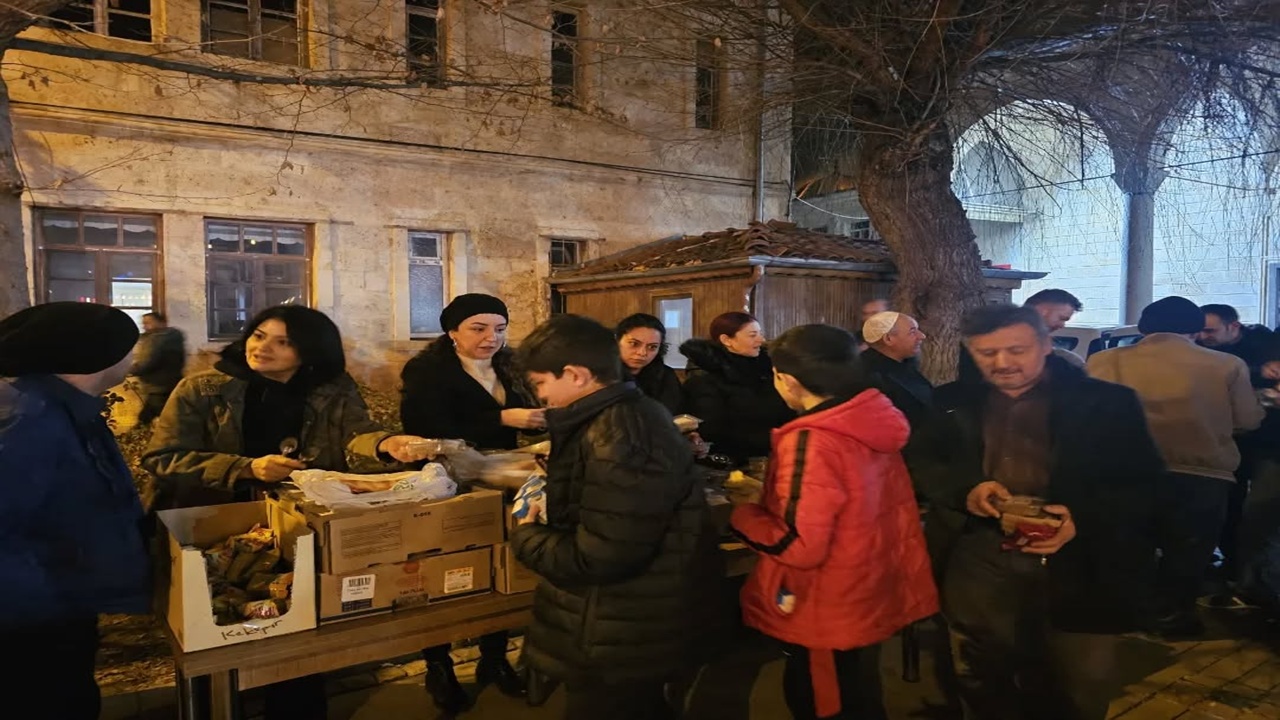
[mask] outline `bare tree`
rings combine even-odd
[[[738,43],[758,38],[767,72],[786,75],[762,99],[761,114],[780,107],[794,111],[795,171],[801,182],[832,173],[850,178],[865,212],[893,252],[900,273],[896,304],[918,316],[933,339],[924,366],[934,379],[953,377],[959,346],[958,321],[965,311],[984,302],[978,249],[963,207],[952,188],[955,141],[962,131],[996,109],[1016,103],[1082,132],[1099,132],[1116,148],[1116,180],[1133,201],[1131,223],[1139,231],[1160,176],[1161,129],[1198,100],[1226,94],[1246,99],[1249,111],[1267,115],[1276,73],[1275,42],[1280,33],[1280,4],[1273,0],[1219,0],[1215,2],[1083,0],[779,0],[766,6],[728,0],[688,0],[653,4],[656,12],[674,13],[708,33],[734,35]],[[1143,268],[1130,268],[1139,288]]]

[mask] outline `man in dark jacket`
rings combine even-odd
[[[906,417],[911,428],[911,434],[902,452],[924,515],[926,542],[935,582],[941,587],[950,550],[964,522],[964,515],[950,508],[933,503],[916,480],[914,467],[922,448],[928,447],[925,435],[932,420],[934,387],[920,371],[917,359],[926,337],[913,317],[896,312],[887,311],[871,316],[863,326],[862,336],[869,345],[859,356],[859,362],[868,382],[885,394]],[[939,631],[931,634],[934,675],[946,701],[945,708],[958,715],[960,704],[954,666],[945,618],[936,618]]]
[[[0,322],[0,429],[0,584],[9,589],[0,600],[0,646],[11,659],[0,677],[0,693],[9,698],[26,697],[40,687],[37,717],[64,720],[97,720],[101,700],[94,676],[98,613],[145,613],[149,610],[148,558],[141,531],[142,508],[129,472],[105,420],[102,393],[124,379],[138,334],[134,321],[123,312],[100,304],[52,303],[23,310]]]
[[[149,312],[142,317],[144,331],[135,349],[134,362],[128,373],[138,379],[143,406],[138,418],[140,424],[149,423],[159,415],[173,390],[182,379],[186,356],[185,339],[180,330],[168,326],[166,316],[159,312]]]
[[[1268,549],[1280,516],[1280,409],[1269,403],[1261,428],[1236,438],[1242,460],[1232,490],[1219,547],[1223,556],[1224,576],[1240,582],[1240,593],[1275,610],[1280,608],[1280,553]],[[1258,391],[1280,387],[1280,336],[1263,325],[1243,325],[1235,308],[1220,303],[1201,306],[1205,316],[1204,328],[1197,339],[1200,345],[1239,357],[1249,367],[1251,385]],[[1232,604],[1229,594],[1215,599]]]
[[[869,348],[859,356],[859,361],[868,381],[888,397],[907,418],[913,428],[920,426],[925,420],[932,405],[933,386],[919,370],[917,359],[926,336],[919,328],[917,321],[910,316],[892,311],[887,311],[873,316],[863,325],[862,335]]]
[[[534,670],[567,683],[567,719],[656,720],[673,716],[663,694],[664,683],[699,664],[700,634],[708,619],[700,614],[710,594],[705,584],[718,578],[715,534],[707,517],[702,483],[694,468],[692,451],[662,406],[621,379],[621,362],[612,332],[591,320],[566,314],[544,324],[523,342],[517,354],[547,412],[552,445],[546,488],[546,518],[528,514],[509,539],[520,562],[542,578],[535,595],[534,618],[523,650]]]
[[[967,718],[998,720],[1039,715],[1085,720],[1105,719],[1114,671],[1116,633],[1134,630],[1148,617],[1155,553],[1152,505],[1164,465],[1148,432],[1142,408],[1133,390],[1092,379],[1055,356],[1044,321],[1033,309],[989,305],[970,314],[961,330],[984,380],[952,383],[934,394],[939,426],[930,435],[931,450],[916,472],[934,497],[972,515],[950,558],[944,590],[943,611],[951,624]],[[1062,523],[1056,535],[1008,550],[998,521],[1000,502],[1014,495],[1038,496],[1048,503],[1044,510]]]

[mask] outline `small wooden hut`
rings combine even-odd
[[[891,297],[896,275],[888,248],[881,240],[852,238],[802,229],[777,220],[693,236],[678,236],[624,250],[553,274],[549,279],[557,310],[591,317],[611,326],[631,313],[644,312],[658,316],[668,326],[668,341],[675,347],[689,337],[705,335],[711,319],[732,309],[749,312],[758,318],[767,337],[803,323],[825,323],[854,330],[859,324],[861,305],[870,299]],[[1008,302],[1024,280],[1042,278],[1047,274],[984,267],[989,302]],[[679,367],[681,359],[673,354],[668,363]]]

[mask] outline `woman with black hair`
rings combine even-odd
[[[339,329],[324,313],[300,306],[278,306],[262,311],[248,324],[242,337],[226,347],[214,369],[187,377],[178,384],[157,421],[141,464],[157,478],[155,509],[209,505],[251,499],[254,489],[285,480],[294,469],[313,468],[337,471],[375,472],[393,469],[400,463],[423,459],[409,448],[414,436],[388,434],[372,422],[355,382],[345,371],[345,359]],[[270,719],[321,720],[328,714],[322,676],[316,675],[267,686],[264,716]]]
[[[157,478],[157,509],[215,504],[250,499],[256,483],[274,484],[287,478],[292,471],[308,467],[337,471],[375,472],[393,469],[396,463],[422,459],[408,450],[412,436],[389,434],[373,423],[355,382],[345,371],[345,358],[339,329],[324,313],[301,306],[276,306],[259,313],[248,325],[242,337],[226,347],[212,370],[189,376],[178,385],[157,422],[141,463]],[[292,455],[308,457],[305,463]]]
[[[695,338],[685,342],[679,350],[691,361],[685,384],[686,412],[701,419],[700,433],[705,440],[711,443],[713,452],[726,455],[739,465],[751,458],[769,456],[771,431],[795,418],[795,413],[787,407],[774,387],[772,363],[765,348],[765,338],[756,318],[744,312],[728,312],[715,317],[710,326],[710,339]]]
[[[656,316],[638,313],[627,317],[620,322],[615,331],[622,359],[637,386],[648,396],[663,404],[674,415],[680,413],[684,402],[683,390],[676,374],[664,361],[669,347],[666,341],[666,328]]]
[[[505,344],[509,315],[506,305],[498,298],[484,294],[472,293],[458,296],[441,312],[440,323],[445,333],[408,362],[402,370],[402,398],[400,412],[404,431],[431,438],[463,439],[481,450],[509,450],[517,448],[519,431],[540,431],[545,425],[544,413],[512,365],[513,353]],[[423,650],[427,664],[426,687],[437,707],[453,715],[467,710],[473,703],[456,678],[448,644]],[[476,668],[476,679],[481,685],[494,684],[507,696],[524,697],[525,683],[506,659],[508,632],[498,631],[480,638],[481,656]]]

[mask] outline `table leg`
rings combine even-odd
[[[204,676],[192,677],[188,676],[180,670],[175,670],[175,682],[178,693],[178,714],[179,720],[207,720],[209,701],[209,687],[208,678]]]
[[[239,689],[238,671],[233,669],[225,672],[215,673],[210,676],[211,686],[211,720],[241,720],[242,715]]]

